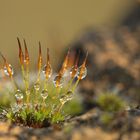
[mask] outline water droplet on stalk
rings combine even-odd
[[[26,95],[30,95],[30,90],[28,90],[30,89],[26,90],[25,94],[26,92]]]
[[[14,71],[10,63],[7,68],[7,66],[4,66],[4,71],[5,75],[9,76],[14,74]]]
[[[77,56],[76,59],[74,66],[72,67],[70,71],[70,75],[72,79],[76,77],[78,73],[78,64],[80,53],[80,51],[79,51]]]
[[[40,84],[39,83],[35,83],[34,85],[34,89],[37,91],[41,90],[40,89]]]
[[[73,95],[72,91],[69,91],[65,94],[67,95],[63,95],[60,97],[60,101],[63,105],[64,104],[69,101],[72,100]]]
[[[85,78],[87,74],[87,68],[82,66],[80,66],[78,70],[77,78],[81,80]]]
[[[39,50],[38,63],[38,68],[39,72],[42,66],[42,54],[41,47],[41,43],[39,41]]]
[[[21,102],[23,98],[23,93],[18,89],[15,94],[15,99],[16,97],[17,102]]]
[[[62,88],[64,80],[62,76],[61,75],[57,75],[54,79],[54,82],[53,80],[55,87],[61,87]]]
[[[65,94],[68,95],[72,95],[74,93],[70,90]]]
[[[70,50],[69,49],[65,58],[61,68],[59,72],[59,74],[64,75],[67,69],[68,69],[68,65],[69,61]]]
[[[73,66],[70,71],[70,74],[72,78],[75,78],[76,77],[78,73],[78,69]]]
[[[29,55],[26,42],[24,38],[24,42],[25,52],[25,56],[24,61],[27,66],[29,63]]]
[[[48,97],[48,91],[49,90],[46,89],[42,90],[41,95],[42,98],[45,99]]]
[[[48,64],[44,66],[42,70],[43,73],[47,79],[51,77],[52,73],[52,69],[50,65],[51,64]]]
[[[20,41],[18,37],[17,38],[19,49],[19,57],[21,65],[23,65],[24,61],[24,55],[22,50]]]

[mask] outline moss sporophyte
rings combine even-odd
[[[14,92],[12,94],[14,97],[14,102],[11,103],[10,107],[5,109],[3,114],[14,123],[35,127],[41,127],[47,124],[57,123],[65,120],[66,115],[63,110],[64,105],[69,101],[73,99],[73,96],[76,88],[79,82],[80,81],[86,77],[87,73],[86,62],[88,54],[88,52],[86,55],[81,66],[79,67],[78,68],[78,63],[80,56],[79,52],[76,57],[75,62],[71,68],[69,67],[70,51],[69,49],[68,52],[60,69],[57,75],[53,78],[52,68],[50,60],[49,48],[47,48],[47,57],[45,65],[43,67],[43,61],[41,49],[41,44],[39,41],[39,52],[37,69],[37,75],[36,79],[34,83],[30,83],[30,73],[29,69],[30,59],[26,42],[24,39],[23,41],[25,52],[26,53],[23,53],[22,46],[20,41],[19,38],[17,38],[19,50],[19,59],[21,70],[24,87],[23,89],[18,86],[14,77],[14,71],[12,66],[7,60],[3,54],[1,52],[0,54],[3,60],[3,64],[2,69],[5,75],[9,77],[11,80],[12,84],[14,88]],[[43,80],[42,81],[41,74],[45,75]],[[66,76],[66,73],[70,73],[68,74]]]

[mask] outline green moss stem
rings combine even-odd
[[[67,88],[66,86],[66,90],[67,92],[70,88],[73,82],[74,78],[70,79],[70,81],[68,83]]]
[[[77,79],[77,80],[72,89],[72,93],[73,93],[78,85],[78,84],[80,80],[81,79]]]

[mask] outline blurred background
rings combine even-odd
[[[47,0],[42,0],[38,1],[30,0],[26,0],[22,1],[16,0],[8,1],[10,0],[5,0],[0,2],[0,50],[6,57],[14,67],[19,68],[18,63],[18,47],[16,37],[18,36],[21,40],[24,38],[26,39],[29,50],[31,57],[31,62],[32,66],[35,66],[37,60],[38,52],[38,41],[41,41],[43,50],[44,57],[46,53],[46,47],[49,47],[52,55],[52,62],[54,66],[61,60],[57,59],[63,54],[65,48],[70,44],[76,40],[84,33],[91,28],[97,29],[108,29],[112,30],[117,28],[123,24],[127,25],[128,21],[132,24],[134,23],[131,19],[133,13],[138,9],[139,5],[139,1],[131,0],[107,0],[104,2],[101,0],[85,0],[87,1],[75,0],[68,1],[62,0],[57,1]]]

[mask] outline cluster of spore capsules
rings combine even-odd
[[[42,98],[43,102],[41,102],[45,105],[46,104],[45,100],[46,100],[50,93],[48,93],[48,89],[50,81],[54,84],[54,88],[55,88],[54,92],[57,92],[58,98],[62,106],[68,101],[72,99],[72,96],[80,80],[81,80],[86,77],[87,73],[86,62],[88,54],[88,52],[87,52],[82,64],[79,68],[78,66],[79,56],[81,55],[77,55],[74,63],[72,67],[70,69],[69,64],[70,51],[69,49],[65,58],[61,68],[58,73],[52,81],[52,67],[50,61],[49,49],[47,47],[47,58],[46,63],[43,67],[42,58],[41,48],[41,44],[39,41],[39,52],[38,61],[37,66],[38,64],[37,78],[34,85],[30,87],[29,79],[30,77],[29,72],[29,68],[30,60],[26,42],[27,41],[23,40],[25,50],[25,54],[23,52],[19,38],[17,38],[19,49],[19,60],[21,68],[22,75],[24,86],[25,87],[24,91],[20,90],[13,76],[14,75],[14,71],[11,64],[9,64],[7,60],[2,53],[0,53],[2,58],[3,58],[4,63],[3,64],[3,68],[4,74],[10,78],[12,82],[13,83],[16,102],[18,106],[25,105],[25,104],[30,106],[31,100],[30,96],[31,92],[31,88],[32,89],[34,90],[34,94],[36,95],[40,94]],[[62,88],[64,88],[64,84],[65,80],[64,81],[65,76],[63,75],[67,72],[69,72],[69,79],[67,83],[66,85],[65,83],[65,92],[63,95],[59,96],[59,94]],[[41,81],[41,74],[42,72],[45,78],[44,82]],[[38,99],[36,97],[34,100],[34,105],[38,103]]]

